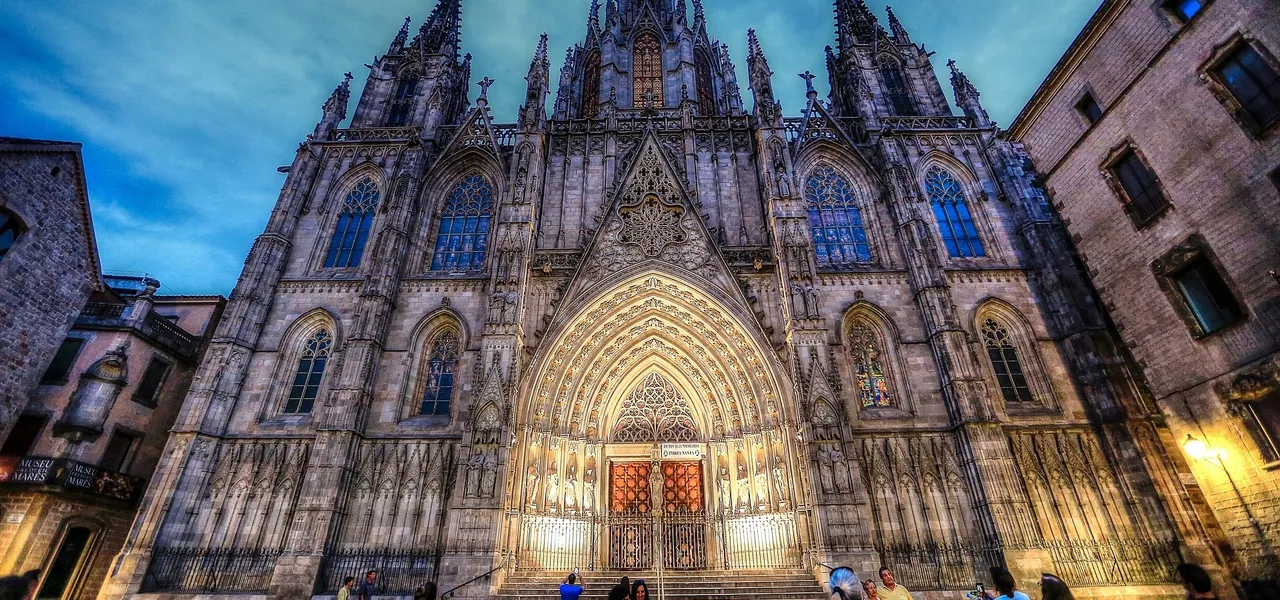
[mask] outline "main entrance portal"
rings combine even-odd
[[[652,464],[647,462],[620,462],[610,464],[610,487],[608,523],[608,564],[610,568],[622,570],[646,570],[654,568],[659,557],[666,569],[704,569],[708,567],[708,520],[703,488],[702,465],[697,462],[661,462],[655,478]],[[653,502],[655,487],[660,490],[658,506]]]

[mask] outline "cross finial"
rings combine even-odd
[[[487,76],[477,83],[481,88],[481,92],[480,99],[487,99],[487,93],[490,86],[496,81],[491,78]]]
[[[956,65],[956,61],[953,59],[949,59],[946,64],[949,68],[953,72],[957,71]]]
[[[807,92],[811,93],[816,91],[813,85],[813,80],[817,77],[807,70],[798,76],[806,81]]]
[[[347,72],[345,73],[344,74],[344,83],[349,83],[353,78],[353,76],[351,72]]]

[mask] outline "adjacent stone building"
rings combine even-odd
[[[1280,277],[1280,66],[1280,3],[1264,0],[1208,0],[1155,3],[1108,0],[1101,7],[1013,124],[1009,136],[1027,147],[1097,289],[1142,372],[1204,495],[1191,497],[1211,509],[1223,531],[1212,531],[1233,574],[1251,587],[1280,577],[1276,546],[1280,538]]]
[[[104,276],[105,289],[90,298],[39,380],[38,384],[0,448],[0,572],[8,573],[39,569],[42,573],[36,597],[46,599],[86,600],[95,598],[129,530],[146,481],[154,469],[190,384],[192,375],[225,302],[220,296],[156,296],[159,281],[144,277]]]
[[[544,590],[575,566],[599,579],[623,572],[741,585],[743,571],[814,598],[826,564],[848,564],[867,578],[885,564],[921,598],[956,597],[994,565],[1008,565],[1031,592],[1041,571],[1057,572],[1087,597],[1175,598],[1172,568],[1181,559],[1216,565],[1217,530],[1156,406],[1136,380],[1020,145],[999,138],[967,76],[951,67],[956,116],[925,50],[892,14],[882,22],[859,0],[836,1],[836,39],[827,52],[829,102],[821,101],[811,73],[775,78],[755,33],[746,33],[750,113],[726,46],[710,38],[700,0],[594,0],[554,82],[545,37],[532,55],[524,106],[504,125],[489,110],[485,77],[473,104],[471,62],[461,51],[461,2],[442,0],[414,36],[408,21],[374,63],[348,128],[349,74],[324,105],[320,123],[299,148],[264,233],[256,240],[102,598],[252,594],[294,599],[333,593],[344,577],[377,569],[379,594],[407,595],[428,580],[468,598]],[[774,85],[806,86],[807,102],[786,117]]]
[[[101,286],[97,249],[90,215],[80,144],[0,137],[0,341],[0,432],[0,439],[7,435],[90,294]]]

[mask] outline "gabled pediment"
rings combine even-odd
[[[469,149],[473,149],[491,153],[493,157],[501,162],[501,155],[498,151],[497,139],[491,121],[483,103],[472,110],[454,135],[445,146],[442,156]]]

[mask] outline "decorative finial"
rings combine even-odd
[[[950,59],[946,63],[950,70],[953,75],[958,73],[958,70],[956,66],[956,62],[954,59]]]
[[[487,76],[477,83],[481,87],[481,91],[480,100],[487,100],[487,95],[489,88],[496,81]]]
[[[816,76],[811,73],[811,72],[807,70],[798,76],[806,81],[807,90],[806,90],[808,94],[817,93],[813,85],[813,80]]]

